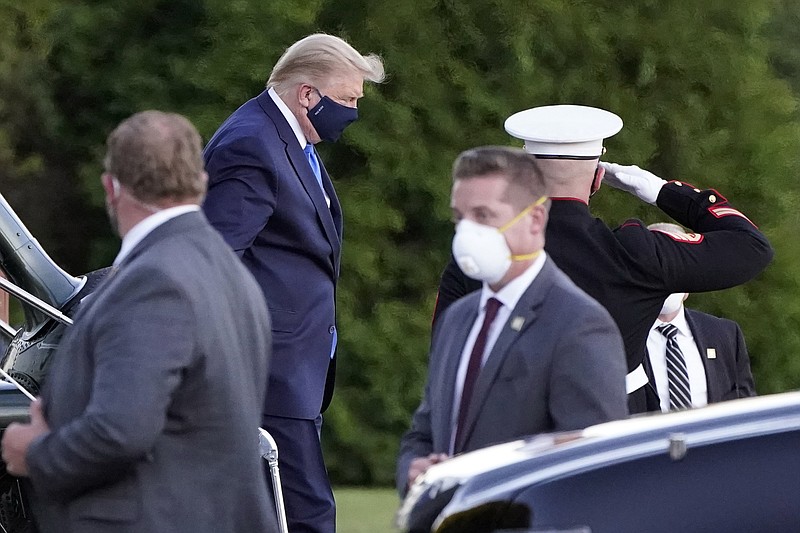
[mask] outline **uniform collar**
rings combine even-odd
[[[555,196],[557,197],[550,197],[550,200],[560,202],[577,202],[584,205],[588,206],[588,203],[582,199],[575,197],[561,197]]]

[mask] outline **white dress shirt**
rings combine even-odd
[[[707,405],[707,385],[705,369],[697,346],[685,317],[685,309],[682,305],[677,315],[670,323],[678,329],[676,339],[679,347],[684,356],[689,379],[692,407],[701,407]],[[669,385],[667,373],[666,354],[667,338],[655,328],[667,323],[657,319],[650,331],[647,341],[647,347],[650,364],[658,393],[662,412],[669,412]]]
[[[290,126],[298,141],[301,148],[304,150],[309,141],[306,138],[296,117],[277,93],[274,88],[270,87],[268,93]],[[328,208],[330,208],[330,199],[324,188],[322,189]]]
[[[193,211],[200,211],[199,205],[193,204],[187,204],[173,207],[161,210],[145,218],[130,229],[123,238],[120,250],[112,265],[117,267],[129,254],[134,247],[150,233],[159,226],[171,219],[183,214]]]
[[[478,314],[467,338],[462,352],[457,372],[453,399],[452,426],[450,448],[450,453],[453,454],[462,391],[472,350],[484,321],[487,301],[491,298],[496,298],[502,304],[487,333],[486,344],[482,358],[481,367],[485,365],[487,359],[503,328],[520,299],[542,269],[546,259],[546,254],[543,250],[532,264],[519,276],[511,281],[496,293],[484,282],[481,291]]]

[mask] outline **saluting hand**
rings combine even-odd
[[[50,429],[43,415],[41,401],[37,399],[30,406],[30,423],[26,424],[14,423],[10,424],[4,433],[2,440],[2,458],[6,465],[6,470],[11,474],[18,477],[24,477],[28,475],[27,452],[30,445],[33,441],[42,435],[49,433]]]
[[[655,205],[659,193],[666,181],[646,170],[634,165],[625,166],[613,163],[600,162],[600,166],[605,170],[605,182],[612,187],[628,192],[635,195],[642,200],[652,205]]]

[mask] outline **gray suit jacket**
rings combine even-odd
[[[582,291],[548,257],[542,270],[521,298],[501,332],[477,379],[461,441],[455,443],[455,451],[469,451],[528,435],[544,432],[579,429],[594,424],[627,417],[625,352],[619,331],[607,311]],[[411,429],[403,436],[397,470],[397,485],[401,495],[406,491],[408,466],[414,458],[434,453],[447,453],[451,441],[453,400],[457,368],[469,332],[478,314],[480,292],[474,292],[457,301],[445,312],[435,330],[429,362],[429,374],[422,402],[413,417]]]
[[[43,392],[45,416],[53,432],[33,443],[27,455],[34,492],[34,516],[43,532],[245,532],[278,530],[270,510],[257,436],[270,349],[270,324],[263,296],[251,275],[199,212],[180,215],[160,226],[142,240],[103,285],[90,295],[62,340]]]

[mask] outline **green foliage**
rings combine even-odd
[[[644,1],[626,4],[604,0],[412,0],[314,0],[307,2],[236,0],[142,0],[138,2],[31,0],[23,4],[0,0],[0,189],[57,261],[76,273],[108,264],[118,248],[105,223],[98,179],[105,136],[124,116],[154,107],[187,114],[207,139],[229,112],[262,89],[270,69],[284,48],[309,32],[324,31],[344,36],[361,51],[382,54],[390,77],[382,86],[368,87],[360,108],[361,120],[347,130],[343,142],[321,148],[345,210],[343,272],[337,295],[341,335],[337,395],[326,417],[323,440],[331,476],[341,483],[391,483],[399,438],[418,402],[426,374],[429,323],[439,274],[447,260],[452,229],[449,220],[449,167],[459,151],[476,145],[516,143],[503,132],[503,120],[513,112],[536,105],[574,103],[605,107],[623,116],[625,130],[608,141],[608,160],[641,165],[660,175],[719,189],[766,231],[776,250],[776,262],[753,283],[722,293],[692,296],[694,305],[741,322],[747,338],[760,391],[773,392],[800,386],[800,300],[798,296],[800,243],[796,237],[800,135],[793,87],[800,87],[796,53],[798,6],[787,0]],[[605,189],[592,201],[595,212],[612,223],[634,216],[653,223],[664,215],[622,193]]]
[[[388,533],[396,531],[394,525],[394,516],[399,506],[399,499],[397,494],[393,489],[373,488],[340,487],[333,490],[337,506],[337,526],[336,530],[340,533]]]

